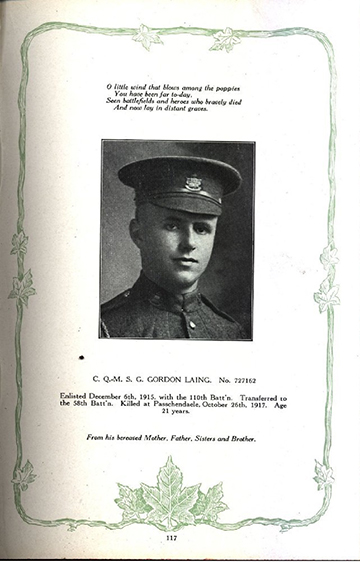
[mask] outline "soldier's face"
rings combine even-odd
[[[199,279],[209,263],[213,247],[217,222],[217,216],[198,214],[169,209],[146,203],[139,207],[137,219],[133,220],[130,225],[130,233],[133,240],[140,250],[143,270],[150,279],[167,290],[174,293],[185,293],[195,289]]]

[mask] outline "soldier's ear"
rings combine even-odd
[[[136,219],[132,219],[129,226],[129,230],[130,236],[132,240],[139,249],[141,247],[142,240],[142,234],[141,229],[142,231],[139,221]]]

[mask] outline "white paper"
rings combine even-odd
[[[358,413],[359,302],[358,297],[359,122],[357,53],[359,13],[354,1],[340,7],[333,2],[223,3],[222,7],[201,2],[176,4],[108,2],[47,4],[9,1],[3,4],[2,155],[3,164],[1,206],[3,278],[2,329],[3,499],[3,556],[7,558],[65,558],[359,559]],[[253,339],[244,342],[107,340],[98,338],[100,291],[101,144],[105,139],[250,142],[256,145],[255,169]],[[232,91],[209,94],[228,103],[197,112],[115,110],[106,100],[117,84],[146,85],[200,86],[205,99],[204,87],[240,87],[241,105],[230,105]],[[128,502],[139,488],[146,497],[159,484],[163,469],[178,481],[170,515],[149,518],[151,504],[140,513],[118,507],[119,485]],[[36,28],[23,69],[29,71],[27,87],[21,85],[20,47],[26,35]],[[181,510],[176,504],[186,494],[209,503],[193,515],[194,500]],[[18,210],[16,195],[20,162],[24,163],[24,190]],[[185,399],[200,407],[160,407],[153,403]],[[19,272],[11,247],[25,247],[23,270]],[[208,377],[211,383],[188,383],[185,378]],[[225,38],[227,49],[209,50]],[[121,401],[142,401],[140,406],[121,406]],[[150,382],[172,377],[182,382]],[[116,263],[120,276],[124,276],[124,263]],[[10,245],[20,217],[18,238]],[[22,120],[16,106],[19,89]],[[101,398],[113,394],[122,399]]]

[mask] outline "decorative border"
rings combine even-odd
[[[23,520],[28,524],[50,527],[68,525],[68,530],[74,530],[81,525],[114,529],[121,529],[128,525],[137,523],[152,525],[163,531],[176,531],[186,526],[204,524],[226,531],[236,530],[242,527],[257,524],[278,526],[282,532],[298,527],[308,526],[318,521],[327,511],[331,499],[333,479],[329,460],[332,437],[333,367],[334,323],[334,306],[340,303],[338,296],[338,285],[334,285],[335,267],[338,262],[334,240],[335,194],[335,152],[336,129],[335,108],[337,79],[333,46],[323,33],[302,27],[265,31],[223,30],[191,27],[187,28],[181,27],[157,29],[141,25],[139,29],[127,28],[101,28],[61,22],[46,22],[28,33],[21,46],[22,73],[18,98],[20,117],[19,149],[20,163],[17,194],[18,198],[18,211],[17,232],[12,238],[12,253],[17,257],[17,277],[13,277],[13,288],[8,298],[16,299],[17,313],[15,331],[15,343],[17,402],[15,412],[15,430],[17,453],[12,482],[16,509]],[[328,169],[329,195],[327,233],[327,244],[320,257],[327,274],[314,298],[319,305],[319,311],[327,314],[326,385],[325,424],[325,433],[322,463],[315,461],[315,480],[323,494],[322,505],[315,515],[307,519],[255,518],[242,520],[235,523],[221,523],[217,521],[218,514],[228,508],[222,501],[223,494],[221,483],[209,489],[206,494],[200,491],[200,485],[182,488],[182,474],[169,457],[165,466],[160,469],[156,488],[143,484],[135,490],[118,483],[119,497],[115,500],[122,512],[122,520],[116,523],[92,520],[63,518],[54,520],[43,520],[28,516],[22,505],[22,494],[36,478],[33,467],[29,460],[23,465],[21,418],[23,400],[22,387],[22,377],[21,334],[24,306],[28,306],[28,298],[35,294],[31,270],[25,272],[24,265],[28,239],[24,232],[25,209],[24,195],[26,153],[26,96],[29,73],[28,51],[32,40],[42,33],[61,29],[113,36],[130,36],[147,50],[154,44],[163,44],[161,37],[187,34],[212,38],[214,42],[210,50],[225,50],[228,54],[244,38],[267,38],[300,35],[312,37],[321,43],[327,53],[330,81],[329,109],[330,113],[330,127]]]

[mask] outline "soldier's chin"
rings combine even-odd
[[[168,280],[168,284],[171,292],[178,293],[182,293],[193,290],[196,288],[199,276],[187,271],[182,271],[184,272],[179,272],[170,279]]]

